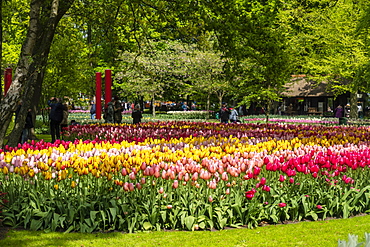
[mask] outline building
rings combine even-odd
[[[333,115],[333,111],[340,103],[343,107],[350,102],[350,92],[340,95],[335,98],[333,93],[330,90],[328,83],[324,81],[319,83],[307,79],[305,75],[293,75],[291,82],[286,84],[286,91],[282,93],[283,97],[282,110],[283,114],[294,115],[312,115],[329,116]],[[358,103],[362,105],[364,110],[364,101],[363,97],[367,94],[358,94]],[[292,112],[287,111],[287,110],[291,104]]]

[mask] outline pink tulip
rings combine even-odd
[[[292,184],[294,183],[294,178],[291,177],[289,180],[289,183]]]
[[[264,177],[263,176],[260,180],[260,184],[263,185],[267,184],[266,183],[266,178]]]
[[[163,186],[162,188],[161,186],[158,192],[158,193],[163,194],[164,192]]]
[[[286,178],[284,177],[286,176],[280,175],[279,180],[280,182],[284,182]]]
[[[195,172],[192,177],[193,182],[194,181],[197,181],[198,179],[198,174],[199,173]]]
[[[129,179],[134,180],[136,179],[136,177],[134,172],[131,172],[129,175]]]
[[[133,183],[129,183],[128,186],[128,187],[130,191],[134,191],[135,188]]]
[[[127,168],[122,168],[121,173],[123,176],[126,176],[128,173],[126,169]]]
[[[277,205],[281,208],[286,207],[288,205],[285,203],[280,203]]]
[[[172,187],[175,189],[177,189],[179,184],[178,185],[178,180],[174,180]]]
[[[144,161],[140,167],[140,169],[144,171],[147,167],[146,163]]]
[[[320,210],[324,208],[320,205],[315,206],[318,208],[316,209],[320,209]]]
[[[136,188],[140,190],[141,188],[142,190],[142,185],[140,183],[136,183]]]

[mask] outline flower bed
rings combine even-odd
[[[130,232],[143,230],[184,229],[190,230],[245,226],[256,227],[262,222],[276,223],[287,220],[319,219],[329,217],[347,217],[361,213],[367,213],[370,205],[369,167],[370,163],[370,129],[365,127],[270,124],[233,124],[178,122],[151,122],[138,125],[92,125],[70,126],[64,134],[67,140],[54,143],[36,142],[20,145],[15,149],[7,147],[0,151],[0,191],[6,192],[5,197],[6,201],[1,215],[4,225],[25,227],[34,230],[42,229],[86,232],[118,230]]]

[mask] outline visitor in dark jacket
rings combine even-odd
[[[228,123],[230,115],[230,111],[226,106],[226,104],[223,104],[219,112],[219,115],[221,123]]]
[[[32,109],[29,109],[27,113],[25,124],[25,125],[22,131],[21,142],[24,143],[28,141],[30,134],[32,128],[34,127],[32,119]]]
[[[51,107],[49,116],[50,122],[50,131],[52,139],[52,143],[54,143],[56,139],[60,139],[60,125],[63,119],[63,106],[59,99],[55,97],[53,97],[48,101],[48,105]]]
[[[142,118],[142,114],[140,110],[140,106],[138,105],[137,104],[134,108],[134,110],[133,110],[131,115],[133,119],[133,124],[135,124],[140,123]]]

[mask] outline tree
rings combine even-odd
[[[12,84],[7,94],[2,100],[0,104],[0,126],[2,126],[0,130],[0,146],[2,146],[4,141],[4,137],[11,118],[17,106],[17,103],[21,98],[25,106],[37,105],[39,96],[41,93],[42,84],[51,44],[55,33],[56,28],[60,20],[71,6],[75,0],[65,0],[61,1],[57,0],[48,1],[38,0],[31,0],[30,5],[30,18],[28,30],[26,38],[23,44],[18,64],[15,70]],[[19,120],[15,126],[16,131],[13,131],[13,135],[9,139],[8,144],[14,146],[18,139],[23,128],[28,107],[22,107],[19,116]]]
[[[218,41],[217,48],[223,52],[225,57],[229,58],[224,71],[228,74],[228,81],[232,82],[233,92],[237,98],[241,98],[240,104],[248,104],[251,102],[257,102],[267,107],[266,113],[268,114],[270,105],[274,101],[279,99],[279,95],[283,87],[290,77],[291,69],[291,48],[286,37],[287,28],[284,20],[279,19],[280,11],[285,7],[283,2],[277,1],[241,1],[235,0],[226,2],[220,1],[213,2],[207,5],[210,17],[207,20],[207,28],[214,30]]]
[[[336,96],[346,92],[350,92],[351,118],[357,117],[357,95],[359,91],[363,91],[370,86],[364,76],[366,74],[369,54],[362,37],[357,34],[357,29],[360,18],[362,17],[368,3],[364,1],[332,1],[316,2],[315,8],[304,9],[300,14],[301,22],[300,31],[295,38],[300,46],[305,48],[300,55],[306,62],[302,64],[306,74],[316,81],[325,80],[329,82],[329,90],[333,92]],[[306,1],[312,4],[314,1]]]

